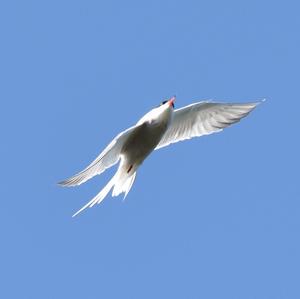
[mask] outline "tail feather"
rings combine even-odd
[[[136,172],[134,172],[134,173],[126,182],[127,186],[126,184],[126,190],[124,187],[125,191],[123,192],[125,192],[124,199],[125,199],[133,184],[135,180],[136,174]]]
[[[114,185],[115,184],[116,174],[107,184],[96,196],[79,210],[71,217],[74,217],[84,210],[89,207],[93,207],[94,205],[98,203],[98,204],[102,202],[102,201],[107,195],[111,189]]]
[[[72,217],[74,217],[80,213],[87,208],[93,207],[96,204],[98,204],[102,202],[112,188],[114,187],[113,191],[112,196],[117,196],[122,193],[125,193],[124,200],[131,188],[136,176],[136,172],[135,172],[130,176],[129,177],[125,175],[125,176],[120,175],[122,172],[117,171],[117,172],[102,190],[91,200],[73,215]]]
[[[134,172],[130,177],[126,176],[123,178],[118,179],[120,180],[116,180],[113,191],[112,196],[117,196],[122,193],[125,193],[124,199],[126,197],[131,188],[136,176],[136,172]]]

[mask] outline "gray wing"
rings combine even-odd
[[[156,148],[157,149],[164,147],[172,143],[176,143],[176,142],[213,133],[218,132],[231,125],[239,121],[250,113],[260,102],[234,104],[230,103],[217,103],[204,101],[206,102],[201,102],[192,104],[174,111],[172,122]]]
[[[137,126],[134,126],[117,135],[111,142],[94,161],[83,170],[77,174],[65,180],[58,183],[63,186],[74,186],[79,185],[85,182],[94,176],[100,174],[110,167],[114,165],[119,161],[122,148],[129,135],[133,132],[133,130],[137,128]]]

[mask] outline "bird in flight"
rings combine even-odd
[[[59,183],[62,186],[76,186],[82,184],[96,175],[100,174],[120,161],[119,166],[115,174],[103,189],[89,202],[73,215],[73,217],[85,209],[101,202],[113,187],[112,196],[117,196],[122,193],[125,193],[124,198],[126,197],[134,182],[137,171],[140,166],[149,154],[153,151],[177,142],[196,137],[222,131],[225,128],[239,121],[250,113],[260,102],[238,103],[221,103],[206,101],[195,103],[189,105],[178,109],[174,109],[175,96],[170,99],[164,101],[157,107],[153,109],[146,114],[133,126],[117,135],[95,160],[83,170],[77,174]]]

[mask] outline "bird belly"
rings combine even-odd
[[[136,130],[132,133],[124,144],[121,154],[122,154],[126,161],[127,166],[131,169],[135,170],[154,149],[160,141],[167,128],[167,124],[152,125],[148,123],[145,123],[140,126],[136,128]]]

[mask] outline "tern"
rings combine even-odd
[[[77,174],[59,183],[62,186],[76,186],[82,184],[96,175],[100,174],[120,161],[119,166],[115,174],[103,189],[89,202],[73,215],[74,217],[85,209],[93,206],[102,202],[113,187],[112,196],[117,196],[125,192],[124,199],[133,185],[136,175],[138,169],[149,154],[153,151],[177,142],[221,131],[225,128],[239,121],[250,113],[261,101],[244,103],[224,103],[207,101],[203,101],[186,106],[178,109],[174,109],[175,96],[168,100],[164,101],[157,107],[153,109],[146,114],[133,126],[117,135],[94,161],[83,170]]]

